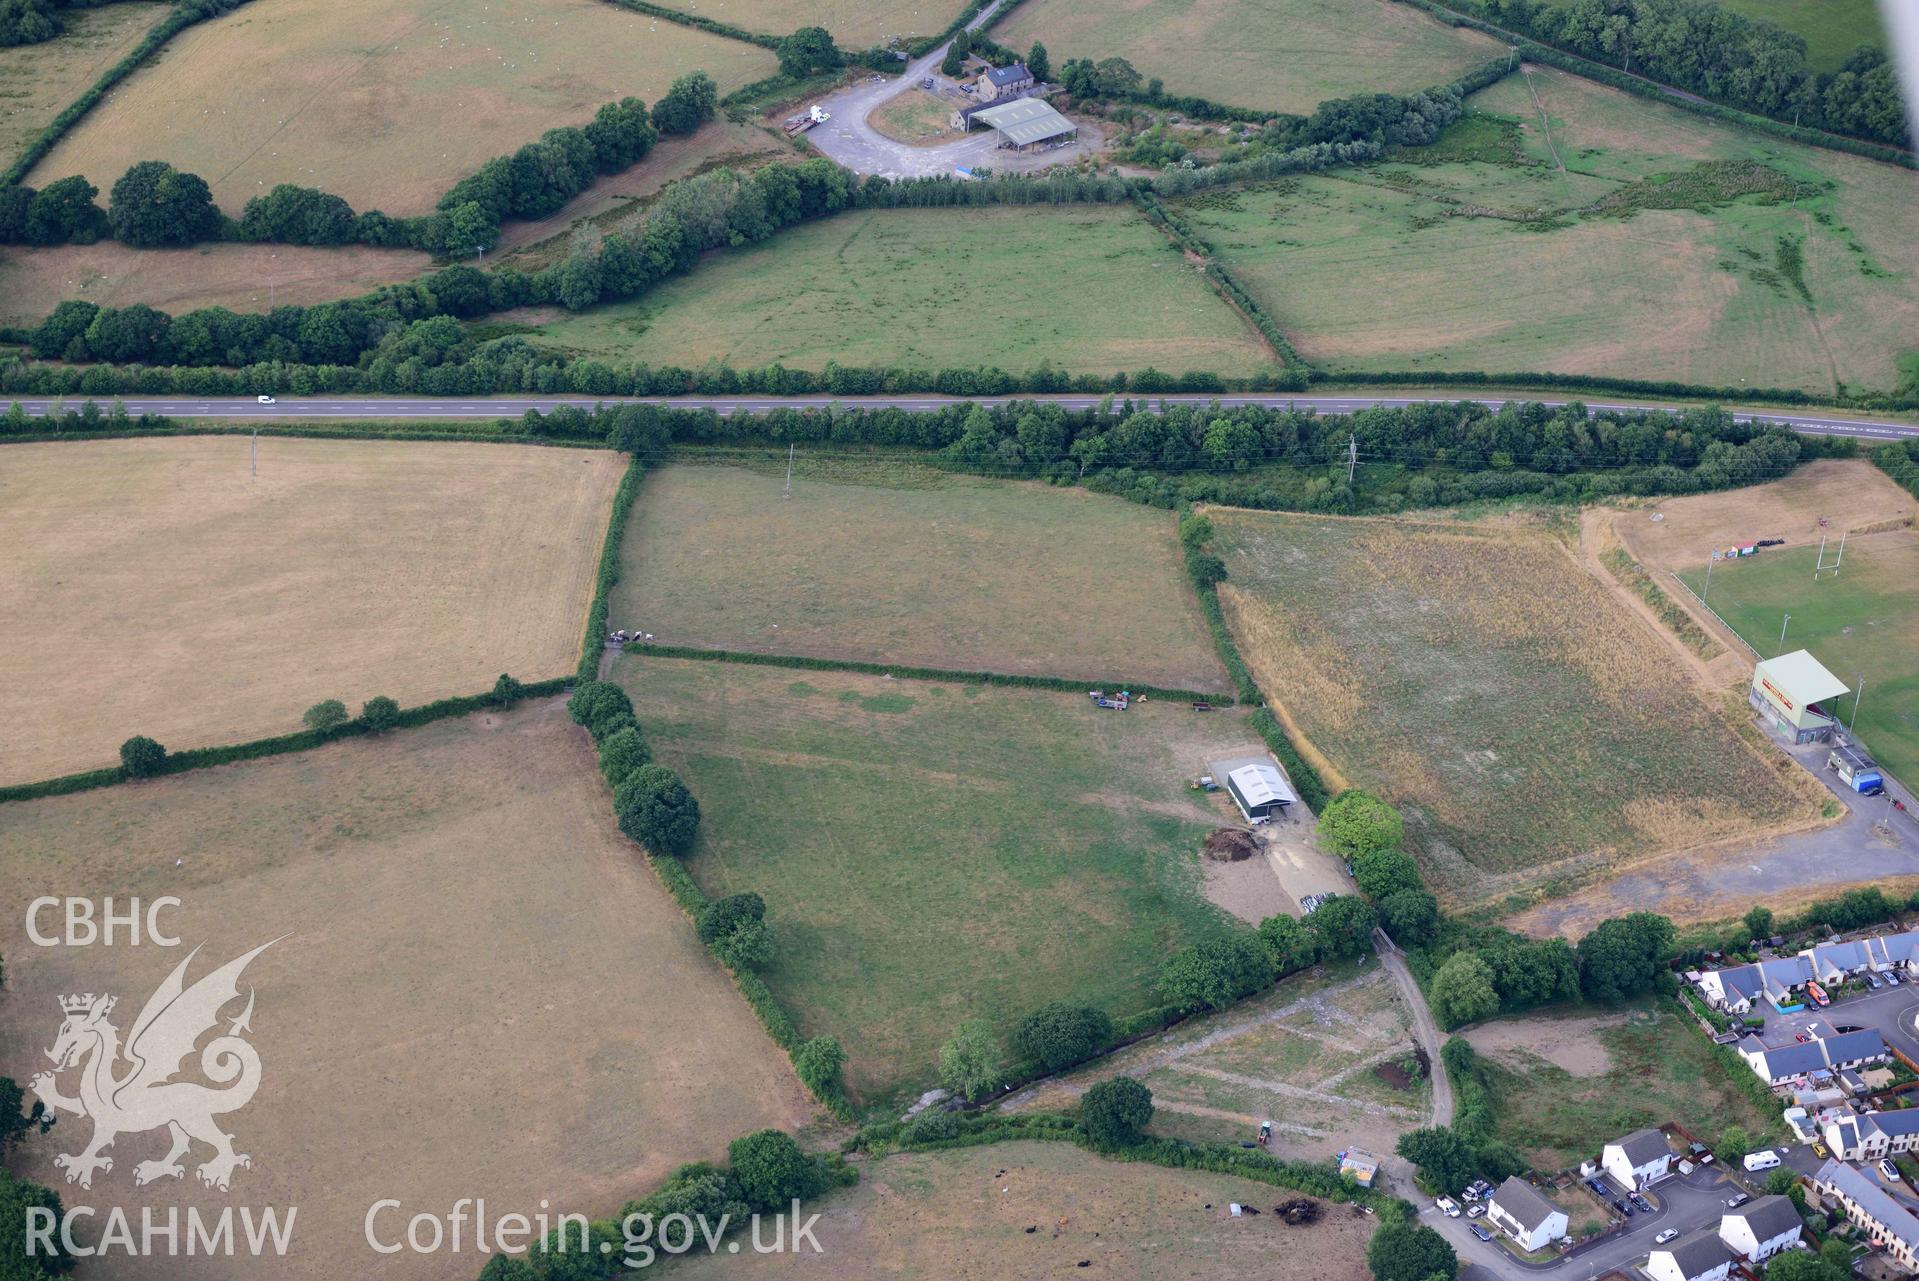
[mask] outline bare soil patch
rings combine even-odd
[[[1209,858],[1224,862],[1234,862],[1253,857],[1262,851],[1256,835],[1248,829],[1220,828],[1208,834],[1204,846],[1204,851]]]
[[[353,707],[379,693],[409,704],[486,689],[503,670],[528,681],[561,675],[573,669],[610,501],[625,460],[610,452],[467,443],[260,439],[258,477],[251,476],[246,436],[17,444],[8,448],[0,481],[0,687],[0,782],[19,782],[112,764],[120,742],[141,732],[174,749],[228,743],[297,730],[306,707],[336,697]]]
[[[180,249],[132,249],[107,240],[92,245],[0,250],[0,323],[33,324],[45,317],[60,301],[76,299],[119,308],[141,302],[174,315],[204,307],[220,306],[236,312],[266,313],[275,305],[308,305],[360,295],[380,285],[410,280],[426,272],[433,259],[423,252],[358,246],[322,247],[220,243]]]
[[[1624,1025],[1630,1020],[1626,1014],[1574,1018],[1540,1017],[1499,1021],[1470,1029],[1464,1035],[1478,1052],[1500,1059],[1521,1050],[1551,1062],[1575,1077],[1600,1076],[1611,1069],[1612,1060],[1606,1045],[1595,1035],[1599,1030]]]
[[[614,826],[589,745],[555,700],[291,756],[0,808],[0,901],[20,905],[41,894],[181,899],[163,918],[184,946],[41,948],[28,944],[21,911],[0,922],[8,981],[0,1002],[0,1069],[22,1081],[46,1067],[63,993],[110,991],[120,998],[113,1019],[124,1036],[143,1002],[194,945],[191,979],[280,935],[244,976],[257,995],[250,1038],[264,1067],[258,1096],[222,1121],[254,1164],[235,1173],[230,1194],[201,1189],[193,1174],[135,1188],[133,1165],[165,1151],[164,1132],[122,1135],[89,1194],[62,1183],[51,1157],[83,1145],[91,1124],[71,1117],[17,1151],[12,1166],[59,1189],[69,1204],[148,1206],[298,1205],[293,1250],[273,1276],[439,1278],[474,1272],[441,1256],[371,1254],[361,1224],[376,1199],[400,1198],[406,1211],[445,1214],[459,1197],[486,1197],[490,1214],[563,1210],[608,1217],[686,1160],[719,1158],[727,1139],[760,1126],[802,1127],[815,1116],[791,1071],[668,895]],[[258,1275],[193,1260],[114,1258],[89,1261],[100,1279]]]
[[[902,1277],[1024,1278],[1079,1275],[1175,1281],[1232,1277],[1284,1281],[1365,1281],[1364,1247],[1378,1220],[1344,1205],[1305,1200],[1316,1209],[1295,1211],[1295,1223],[1274,1208],[1302,1199],[1271,1185],[1202,1172],[1107,1161],[1065,1143],[1016,1142],[934,1153],[892,1155],[863,1167],[861,1184],[827,1197],[816,1232],[823,1254],[693,1256],[682,1267],[691,1278],[821,1273],[850,1281]],[[1233,1201],[1256,1207],[1262,1213],[1234,1219],[1227,1208]]]
[[[285,181],[318,187],[346,198],[356,208],[408,215],[428,212],[441,193],[492,156],[512,151],[554,126],[584,124],[604,102],[631,94],[652,103],[678,75],[705,69],[725,92],[776,70],[772,52],[589,0],[529,0],[503,7],[484,0],[283,0],[244,8],[189,29],[100,103],[34,170],[29,183],[80,172],[104,190],[134,161],[163,158],[206,178],[223,210],[237,217],[245,200]]]

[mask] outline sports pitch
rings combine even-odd
[[[234,1172],[229,1193],[200,1188],[194,1171],[136,1188],[135,1164],[165,1153],[165,1132],[126,1132],[110,1150],[115,1164],[87,1192],[64,1183],[51,1158],[84,1146],[92,1124],[69,1115],[9,1158],[13,1169],[57,1188],[68,1205],[152,1207],[298,1206],[292,1250],[269,1270],[209,1265],[205,1258],[91,1259],[85,1272],[115,1281],[268,1275],[312,1279],[371,1274],[420,1281],[474,1276],[481,1260],[409,1253],[376,1259],[365,1244],[363,1219],[381,1197],[405,1203],[377,1225],[390,1240],[416,1211],[445,1215],[460,1197],[485,1197],[492,1214],[568,1210],[605,1218],[687,1160],[720,1158],[728,1139],[761,1126],[802,1127],[816,1115],[800,1084],[671,898],[614,825],[589,744],[555,699],[267,760],[0,808],[0,901],[19,906],[42,894],[181,899],[160,918],[182,946],[33,947],[20,909],[0,920],[8,996],[0,1005],[0,1069],[23,1082],[47,1067],[64,993],[116,994],[115,1024],[125,1037],[148,995],[196,945],[189,981],[270,940],[279,939],[245,971],[262,1082],[250,1104],[219,1119],[253,1165]]]
[[[530,682],[573,670],[612,495],[625,461],[611,452],[485,444],[260,438],[258,476],[251,474],[248,438],[234,435],[9,445],[0,484],[0,650],[0,782],[17,783],[115,764],[119,743],[142,733],[173,749],[227,744],[298,730],[306,708],[333,697],[353,708],[379,694],[410,704],[484,691],[503,670]]]
[[[1859,692],[1856,723],[1853,698],[1841,699],[1835,709],[1887,770],[1909,785],[1919,782],[1919,535],[1909,528],[1850,537],[1837,573],[1813,574],[1819,551],[1817,544],[1765,550],[1755,557],[1715,565],[1708,590],[1704,567],[1683,571],[1681,577],[1761,656],[1781,653],[1780,630],[1785,629],[1784,651],[1808,649],[1836,676]],[[1836,533],[1824,555],[1828,565],[1838,560]]]
[[[659,759],[681,773],[702,804],[702,833],[686,866],[709,895],[760,892],[777,944],[764,976],[807,1035],[835,1034],[848,1051],[848,1083],[863,1101],[906,1098],[933,1083],[938,1045],[966,1018],[987,1018],[1003,1035],[1027,1012],[1058,998],[1103,1007],[1117,1019],[1154,1008],[1158,966],[1173,949],[1232,924],[1203,897],[1198,851],[1220,812],[1186,786],[1210,758],[1246,744],[1252,732],[1238,709],[1196,717],[1186,705],[1151,700],[1123,713],[1095,709],[1085,695],[627,656],[615,666]]]
[[[1784,757],[1764,755],[1704,701],[1666,646],[1546,533],[1487,526],[1284,516],[1216,510],[1212,514],[1230,576],[1221,595],[1242,651],[1263,688],[1346,780],[1377,791],[1406,811],[1412,842],[1439,894],[1458,907],[1611,870],[1668,851],[1813,820],[1819,788]]]
[[[802,449],[790,499],[783,498],[786,459],[766,457],[750,466],[675,465],[650,473],[637,498],[622,550],[622,576],[611,603],[611,625],[653,632],[660,643],[1016,674],[1221,690],[1226,681],[1181,568],[1170,515],[1077,490],[959,476],[914,463],[811,458]]]

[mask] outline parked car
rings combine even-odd
[[[1482,1242],[1490,1242],[1492,1239],[1492,1234],[1482,1225],[1474,1223],[1469,1225],[1472,1233]]]
[[[1630,1203],[1620,1198],[1612,1203],[1615,1209],[1624,1217],[1632,1217],[1635,1212]]]
[[[1827,1148],[1822,1143],[1816,1142],[1811,1145],[1811,1149],[1814,1156],[1822,1160],[1829,1158],[1830,1154]]]
[[[1486,1213],[1486,1208],[1484,1204],[1474,1204],[1466,1210],[1466,1217],[1469,1219],[1476,1219]]]
[[[1589,1188],[1597,1195],[1604,1198],[1609,1196],[1608,1190],[1602,1182],[1596,1178],[1589,1178],[1586,1181]]]
[[[1448,1197],[1440,1197],[1435,1201],[1435,1206],[1448,1217],[1459,1217],[1461,1212],[1458,1204]]]
[[[1901,980],[1896,972],[1888,971],[1884,977],[1887,983],[1895,987],[1901,985]]]
[[[1652,1213],[1654,1208],[1650,1202],[1640,1194],[1635,1192],[1630,1197],[1631,1202],[1639,1209],[1644,1212]]]
[[[1742,1192],[1726,1199],[1725,1203],[1728,1208],[1736,1208],[1744,1204],[1751,1198]]]
[[[1655,1244],[1663,1244],[1676,1238],[1680,1234],[1677,1228],[1667,1228],[1656,1235],[1655,1239]]]
[[[1878,976],[1869,971],[1865,975],[1866,981],[1871,989],[1878,990],[1883,986]]]
[[[1897,1167],[1888,1159],[1881,1159],[1878,1163],[1878,1169],[1886,1180],[1896,1182],[1901,1180],[1901,1175]]]

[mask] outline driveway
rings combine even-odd
[[[956,169],[985,167],[997,172],[1039,170],[1070,162],[1101,147],[1104,138],[1097,128],[1082,126],[1076,143],[1032,154],[998,149],[993,131],[942,146],[918,147],[885,137],[867,123],[868,115],[888,100],[919,85],[924,78],[939,76],[938,68],[948,46],[944,44],[908,66],[898,78],[880,83],[860,83],[820,100],[831,119],[801,136],[827,157],[859,174],[876,174],[892,179],[953,174]],[[990,23],[1002,0],[998,0],[967,24],[967,30],[978,30]]]
[[[1674,854],[1570,897],[1527,911],[1512,924],[1533,935],[1580,934],[1599,920],[1637,910],[1661,910],[1669,903],[1689,920],[1738,915],[1754,904],[1774,903],[1801,891],[1838,888],[1897,877],[1919,875],[1919,816],[1910,790],[1888,777],[1886,796],[1867,798],[1847,790],[1824,764],[1829,748],[1822,744],[1792,746],[1773,740],[1774,747],[1793,756],[1848,812],[1837,822],[1815,830],[1774,837],[1737,850],[1718,849]],[[1892,808],[1894,799],[1907,806],[1903,812]]]
[[[1463,1281],[1536,1281],[1543,1273],[1570,1281],[1600,1276],[1642,1260],[1655,1248],[1653,1238],[1667,1228],[1676,1228],[1681,1235],[1711,1223],[1715,1225],[1726,1208],[1724,1201],[1740,1189],[1716,1166],[1697,1166],[1690,1175],[1677,1175],[1655,1186],[1648,1194],[1655,1207],[1651,1214],[1640,1212],[1628,1219],[1623,1230],[1551,1262],[1535,1264],[1521,1261],[1497,1241],[1482,1243],[1470,1233],[1469,1220],[1448,1218],[1428,1202],[1420,1211],[1419,1221],[1438,1230],[1454,1247],[1461,1260]]]

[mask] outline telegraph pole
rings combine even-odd
[[[1349,436],[1348,465],[1348,487],[1352,487],[1356,463],[1356,436]]]
[[[250,450],[251,458],[251,473],[253,478],[257,480],[257,444],[258,432],[257,422],[253,425]]]
[[[795,445],[790,441],[789,446],[789,456],[785,487],[783,493],[783,499],[790,499],[792,491],[792,477]]]

